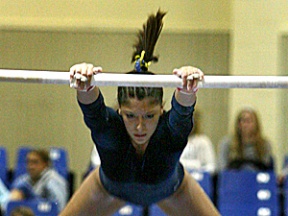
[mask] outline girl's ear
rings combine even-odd
[[[118,114],[121,115],[121,110],[122,109],[118,108]]]

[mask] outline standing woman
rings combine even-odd
[[[87,77],[88,81],[84,83],[78,78],[76,82],[77,98],[83,113],[86,125],[90,128],[92,137],[101,159],[101,166],[94,171],[88,176],[60,215],[65,216],[111,215],[128,202],[144,206],[156,203],[169,215],[219,215],[216,209],[198,184],[183,168],[179,160],[181,154],[186,145],[188,136],[192,128],[192,117],[196,100],[197,84],[197,79],[187,80],[188,75],[197,74],[201,80],[205,76],[201,70],[189,66],[174,70],[173,73],[182,79],[182,89],[176,89],[171,102],[173,108],[165,113],[163,109],[163,89],[146,87],[119,87],[117,96],[119,107],[118,112],[106,106],[101,92],[97,86],[90,87],[91,75],[102,72],[102,68],[84,63],[75,65],[70,70],[71,80],[80,75]],[[153,54],[154,48],[163,26],[162,20],[166,13],[158,11],[156,15],[150,15],[147,22],[143,27],[143,31],[139,32],[138,39],[132,59],[135,64],[135,69],[129,73],[137,74],[140,80],[142,74],[154,74],[148,71],[149,64],[158,60]]]

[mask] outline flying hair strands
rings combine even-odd
[[[166,14],[166,12],[163,12],[159,9],[155,16],[154,14],[153,14],[149,16],[147,22],[143,25],[143,29],[139,31],[137,35],[138,39],[137,43],[132,46],[136,49],[135,50],[132,57],[132,62],[135,62],[135,70],[138,72],[148,71],[148,67],[151,63],[152,62],[157,62],[159,57],[153,56],[153,54],[155,46],[163,27],[163,18]]]

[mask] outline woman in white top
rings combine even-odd
[[[99,166],[101,163],[99,155],[96,149],[96,147],[94,144],[91,154],[90,166],[94,167],[93,168],[93,169]]]
[[[180,160],[184,167],[191,170],[191,169],[196,170],[206,171],[210,173],[214,173],[216,169],[216,157],[213,145],[209,137],[203,133],[201,132],[200,121],[200,115],[199,111],[195,111],[194,116],[194,125],[192,130],[188,138],[188,142],[181,156]]]

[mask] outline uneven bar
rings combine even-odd
[[[288,76],[231,76],[205,75],[204,80],[200,81],[198,85],[199,88],[217,88],[221,89],[226,88],[288,88]],[[133,86],[156,87],[181,87],[181,79],[174,75],[144,75],[113,73],[101,73],[94,76],[92,82],[93,85],[102,86]],[[0,69],[0,82],[14,82],[27,83],[50,84],[65,84],[69,85],[70,81],[69,72],[43,71],[20,70]]]

